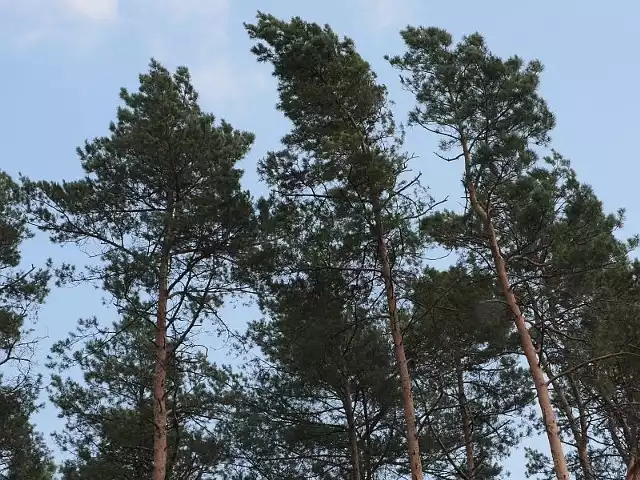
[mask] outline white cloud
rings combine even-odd
[[[74,50],[89,51],[100,40],[119,29],[153,50],[173,49],[188,44],[193,48],[201,50],[224,40],[230,7],[230,0],[0,0],[0,40],[5,46],[27,48],[55,43]]]
[[[237,114],[251,104],[251,99],[263,91],[268,81],[268,72],[258,67],[246,49],[241,47],[247,59],[238,59],[232,55],[238,46],[231,42],[232,6],[231,0],[0,0],[0,48],[18,48],[22,50],[53,46],[63,55],[81,56],[94,52],[97,45],[110,47],[111,43],[126,38],[126,44],[147,57],[154,57],[171,69],[183,64],[189,67],[205,108],[226,114]],[[131,72],[132,80],[138,72]],[[146,65],[140,64],[141,71]],[[239,22],[235,27],[241,28]]]
[[[184,21],[189,19],[204,20],[215,20],[216,17],[225,16],[229,13],[230,5],[229,0],[159,0],[154,3],[161,4],[164,10],[168,13],[172,20],[177,21]]]
[[[269,85],[270,76],[261,69],[254,68],[244,69],[227,58],[219,56],[216,60],[198,65],[191,69],[194,84],[199,93],[205,109],[224,113],[226,115],[231,113],[240,114],[249,106],[256,95],[260,95]]]
[[[230,0],[139,0],[131,13],[129,30],[133,30],[134,23],[138,25],[135,35],[149,53],[171,70],[178,65],[186,65],[190,71],[204,108],[221,116],[242,115],[253,99],[264,90],[269,78],[268,72],[258,66],[246,47],[240,47],[245,57],[239,59],[233,55],[239,45],[231,43],[230,27],[241,28],[240,21],[233,25],[232,4]]]
[[[115,23],[119,13],[119,7],[118,0],[0,0],[0,39],[7,45],[20,48],[28,48],[47,42],[69,42],[81,47],[85,47],[97,38],[101,28]]]
[[[212,50],[217,49],[227,41],[227,29],[230,22],[231,7],[230,0],[139,0],[128,4],[127,27],[148,50],[152,56],[162,58],[179,56],[183,62],[195,57],[210,56]]]
[[[94,21],[105,21],[110,22],[117,19],[119,7],[118,0],[62,0],[59,8],[66,9],[70,14],[82,19],[86,19]]]
[[[384,30],[392,28],[404,27],[414,19],[417,8],[417,4],[415,0],[402,0],[398,1],[390,0],[359,0],[360,7],[360,11],[364,12],[364,16],[372,27],[377,30]]]

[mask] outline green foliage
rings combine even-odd
[[[152,61],[149,72],[140,76],[140,86],[137,94],[122,90],[120,96],[125,105],[118,108],[117,122],[110,124],[110,136],[97,138],[77,151],[86,177],[80,180],[58,183],[24,181],[30,200],[30,215],[42,230],[51,232],[53,242],[81,244],[90,254],[97,254],[101,261],[88,266],[85,276],[76,276],[74,280],[97,279],[123,312],[151,312],[157,295],[160,257],[168,253],[170,258],[169,295],[172,299],[168,316],[169,326],[183,322],[185,335],[199,316],[214,317],[224,294],[235,289],[242,270],[240,261],[254,242],[251,198],[240,186],[241,171],[235,165],[247,152],[253,140],[252,134],[235,130],[226,122],[216,125],[213,115],[202,112],[187,69],[182,66],[172,75],[156,61]]]
[[[358,301],[363,299],[349,294],[349,286],[341,275],[334,270],[312,273],[307,280],[301,279],[280,287],[268,310],[270,319],[252,323],[249,332],[251,341],[259,348],[264,356],[250,367],[254,380],[249,383],[238,417],[234,421],[234,437],[241,440],[233,457],[242,459],[249,469],[259,465],[257,478],[344,478],[349,475],[352,450],[349,441],[349,428],[353,428],[360,454],[361,469],[371,477],[395,469],[396,458],[404,453],[401,432],[396,430],[399,405],[399,391],[394,376],[394,363],[384,335],[384,331],[372,324],[370,314]],[[354,425],[350,425],[349,415],[354,417]]]
[[[301,431],[309,443],[306,455],[310,462],[297,464],[292,477],[345,478],[356,455],[361,458],[361,470],[372,475],[378,469],[386,468],[400,473],[407,472],[393,465],[388,448],[396,452],[400,440],[386,418],[400,413],[389,397],[377,398],[398,381],[389,374],[391,347],[379,338],[389,315],[378,253],[381,241],[388,247],[394,282],[398,289],[421,261],[422,243],[415,220],[424,215],[431,201],[420,187],[417,178],[405,180],[409,158],[401,149],[403,137],[397,133],[384,86],[379,84],[369,65],[356,51],[352,39],[338,37],[328,26],[324,27],[295,18],[287,22],[259,12],[256,24],[246,26],[249,36],[257,42],[252,50],[260,62],[269,62],[278,81],[279,108],[292,123],[291,131],[282,140],[284,150],[269,153],[259,166],[259,173],[272,189],[270,197],[262,202],[262,225],[274,259],[262,284],[261,307],[272,318],[255,332],[261,333],[255,340],[268,357],[276,354],[278,376],[269,375],[261,388],[282,391],[300,391],[306,402],[302,408],[318,413],[319,405],[309,396],[316,391],[322,406],[332,405],[338,417],[328,415],[316,417],[335,425],[332,438],[324,431],[322,444],[314,443],[318,437],[312,428],[300,429],[295,437],[302,444]],[[328,442],[341,452],[327,459],[341,459],[342,466],[316,459],[310,452],[326,451]],[[348,399],[345,390],[353,381],[362,387]],[[355,404],[355,422],[348,421],[348,402]],[[377,411],[381,416],[374,422],[362,418]],[[330,333],[331,341],[320,333],[320,329]],[[355,434],[357,449],[348,439]],[[388,352],[374,354],[384,345]],[[334,434],[342,432],[338,444]]]
[[[625,211],[608,214],[593,189],[579,180],[569,161],[555,151],[545,152],[556,120],[539,92],[542,63],[494,56],[479,33],[465,36],[457,43],[441,28],[408,27],[401,32],[407,53],[386,59],[400,71],[401,84],[416,97],[408,122],[440,137],[440,158],[464,161],[463,186],[477,208],[440,212],[409,169],[413,158],[403,151],[403,130],[395,125],[387,90],[348,37],[340,37],[329,26],[259,13],[255,23],[245,25],[257,61],[270,64],[278,85],[278,108],[292,124],[280,151],[268,152],[257,171],[271,191],[255,205],[240,183],[243,172],[236,166],[247,154],[255,138],[201,110],[188,70],[180,66],[173,74],[153,59],[134,93],[122,88],[116,118],[106,135],[87,142],[77,151],[84,174],[81,179],[59,182],[23,180],[21,187],[0,172],[0,479],[52,480],[55,469],[44,441],[31,424],[42,384],[28,369],[33,344],[26,323],[46,297],[51,267],[22,269],[20,251],[31,221],[58,244],[74,244],[91,258],[86,268],[60,267],[60,283],[90,282],[108,294],[121,320],[107,327],[96,319],[80,320],[77,330],[54,346],[49,366],[53,373],[49,393],[65,424],[53,437],[67,455],[60,472],[64,480],[149,478],[152,472],[154,435],[153,388],[156,354],[154,318],[164,278],[162,265],[168,264],[167,377],[168,480],[354,479],[361,480],[396,478],[408,474],[401,394],[388,328],[401,330],[413,387],[422,462],[427,476],[440,479],[495,480],[509,476],[500,464],[532,429],[532,385],[517,355],[519,342],[497,284],[488,225],[494,229],[510,286],[526,319],[551,392],[571,471],[578,480],[615,480],[640,458],[640,336],[640,264],[628,260],[639,238],[618,239]],[[209,363],[196,332],[205,320],[220,326],[219,310],[229,296],[243,294],[250,284],[265,318],[251,322],[243,341],[260,355],[245,366],[243,376]],[[457,251],[458,265],[442,272],[425,265],[426,250],[433,244]],[[528,448],[528,476],[553,477],[551,459]],[[389,251],[390,271],[380,257],[384,246]]]
[[[31,332],[25,323],[33,318],[48,293],[49,269],[32,267],[27,270],[21,268],[21,248],[24,242],[31,237],[22,208],[23,197],[22,192],[6,173],[0,171],[0,477],[10,480],[49,480],[53,478],[53,466],[49,451],[40,435],[35,431],[30,418],[37,409],[37,400],[41,384],[40,379],[30,371],[32,351],[36,341],[29,338]]]
[[[257,41],[253,51],[259,61],[272,63],[281,100],[277,106],[293,124],[292,131],[282,139],[284,150],[270,153],[259,165],[260,176],[273,188],[271,198],[263,203],[263,220],[276,248],[285,256],[282,261],[287,264],[293,263],[300,248],[318,248],[321,254],[329,244],[332,249],[343,247],[337,254],[337,260],[368,267],[378,243],[372,241],[375,211],[379,211],[383,217],[382,222],[394,259],[406,262],[417,255],[419,244],[413,220],[422,214],[430,200],[423,195],[416,180],[403,180],[409,158],[400,150],[402,138],[397,135],[387,99],[386,87],[378,84],[369,64],[358,55],[352,40],[339,38],[328,26],[324,27],[295,18],[287,23],[267,14],[259,14],[257,24],[246,26],[251,38]],[[401,249],[403,255],[393,255]]]
[[[328,27],[306,22],[297,17],[286,23],[270,15],[258,13],[258,23],[246,26],[250,37],[259,41],[252,50],[260,62],[268,62],[273,65],[280,97],[278,107],[293,123],[293,131],[282,139],[290,154],[308,154],[311,158],[302,158],[298,168],[284,151],[266,161],[261,167],[264,176],[272,182],[278,181],[278,187],[287,186],[290,190],[333,181],[348,182],[360,188],[359,192],[365,198],[391,188],[402,162],[402,158],[380,158],[385,152],[378,146],[386,139],[394,139],[394,124],[386,103],[386,87],[378,85],[368,63],[359,56],[351,39],[341,39]],[[373,137],[379,141],[378,145],[369,144]]]
[[[432,453],[425,463],[425,472],[442,478],[465,470],[465,450],[464,425],[468,424],[468,433],[475,463],[475,479],[501,478],[502,469],[498,462],[508,456],[512,450],[529,431],[527,423],[533,395],[527,371],[519,363],[516,354],[517,340],[512,331],[509,313],[498,294],[498,290],[489,276],[477,271],[467,271],[462,265],[443,272],[429,269],[416,282],[413,301],[416,306],[406,340],[408,353],[412,361],[417,392],[415,397],[419,412],[424,415],[422,441],[432,447],[423,450]]]
[[[0,429],[0,477],[4,480],[52,480],[55,469],[50,451],[41,435],[36,432],[30,418],[37,409],[37,399],[40,388],[40,379],[23,379],[19,385],[8,385],[5,378],[0,376]]]
[[[520,154],[518,159],[526,165],[531,158],[532,152],[523,149],[528,141],[545,145],[549,140],[548,134],[556,122],[545,102],[538,94],[539,80],[543,65],[535,60],[525,65],[522,59],[516,56],[503,60],[489,52],[483,37],[477,33],[465,37],[453,48],[451,34],[437,28],[409,27],[400,32],[408,50],[403,56],[387,57],[392,65],[401,71],[402,84],[416,96],[417,105],[410,115],[410,123],[428,128],[443,137],[442,146],[444,150],[458,145],[460,134],[467,138],[470,150],[475,151],[474,165],[480,170],[493,165],[502,177],[514,170],[509,166],[516,152]]]
[[[154,333],[152,324],[127,319],[100,333],[95,320],[81,321],[76,332],[54,345],[49,366],[54,372],[50,387],[51,401],[59,410],[59,415],[65,422],[65,428],[54,435],[59,446],[72,457],[61,466],[63,478],[68,480],[149,478],[152,470],[154,425],[153,420]],[[169,413],[168,479],[214,479],[226,458],[227,446],[215,422],[227,415],[234,398],[233,389],[234,377],[226,370],[209,363],[204,353],[193,353],[194,346],[173,349],[167,372],[166,396]],[[82,381],[76,380],[64,373],[74,366],[82,373]],[[89,339],[77,349],[78,340]]]
[[[391,58],[390,63],[400,70],[403,85],[414,94],[417,103],[408,121],[440,136],[444,160],[464,159],[463,183],[468,197],[477,203],[462,213],[440,212],[422,222],[423,233],[429,238],[463,253],[465,262],[494,271],[488,224],[495,232],[499,255],[505,261],[509,284],[531,328],[531,333],[542,366],[548,376],[579,365],[574,353],[583,352],[583,359],[596,358],[598,349],[590,350],[585,345],[604,345],[592,337],[598,334],[584,323],[590,308],[602,309],[602,302],[616,304],[614,297],[601,289],[601,282],[608,282],[609,271],[626,268],[628,253],[639,244],[636,236],[624,242],[616,239],[615,234],[622,227],[624,211],[611,216],[603,211],[602,204],[590,187],[579,182],[568,161],[556,152],[540,160],[538,147],[548,145],[554,118],[538,91],[542,66],[537,60],[526,64],[517,56],[504,60],[492,54],[479,34],[467,35],[454,47],[451,35],[441,29],[408,27],[401,33],[408,49],[404,55]],[[584,404],[585,398],[594,399],[591,392],[573,388],[570,379],[558,378],[553,384],[553,399],[559,412],[564,435],[594,455],[591,467],[574,457],[574,470],[586,475],[589,468],[599,471],[599,478],[616,478],[615,465],[598,461],[607,453],[589,445],[591,431],[610,438],[609,428],[596,427],[591,406]],[[530,468],[540,473],[545,470],[545,460],[532,454]]]
[[[85,176],[81,180],[56,182],[23,180],[28,199],[28,215],[39,228],[50,233],[53,242],[80,246],[94,261],[81,273],[67,269],[68,281],[89,281],[107,291],[122,318],[139,323],[135,328],[142,328],[166,307],[166,327],[172,340],[167,357],[199,365],[203,360],[196,350],[180,350],[183,345],[190,345],[195,328],[208,320],[220,326],[218,312],[226,295],[242,291],[246,277],[246,258],[256,245],[253,206],[248,192],[242,190],[240,183],[242,172],[236,165],[247,153],[253,141],[253,134],[235,130],[225,121],[217,125],[214,116],[201,110],[187,68],[181,67],[172,74],[153,59],[148,73],[140,75],[138,92],[132,93],[122,88],[120,95],[123,104],[117,109],[117,120],[109,125],[110,134],[85,143],[78,153]],[[99,470],[105,478],[113,478],[118,467],[108,448],[122,451],[127,445],[105,443],[96,465],[85,435],[85,443],[74,449],[84,475],[97,476]],[[209,442],[204,435],[200,440],[194,439],[194,457],[216,455],[212,445],[208,454],[197,442]],[[63,396],[75,394],[82,386],[73,383],[59,385]],[[101,408],[96,396],[86,399],[79,408],[89,413],[92,407]],[[91,383],[91,365],[83,365],[80,357],[73,359],[88,371],[85,382]],[[131,414],[117,410],[121,427]],[[147,424],[136,441],[149,440]],[[161,297],[168,298],[168,305],[158,307]],[[79,413],[75,411],[65,411],[68,418]],[[114,435],[123,443],[122,437],[107,431],[105,435]],[[102,354],[117,355],[107,349]]]

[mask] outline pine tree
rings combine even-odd
[[[501,241],[504,230],[499,218],[504,205],[500,196],[500,186],[516,183],[521,172],[537,161],[532,145],[545,145],[549,140],[549,132],[556,121],[538,92],[539,77],[542,67],[537,60],[526,65],[519,57],[512,57],[504,61],[490,53],[480,34],[469,35],[452,49],[452,35],[440,29],[408,27],[401,33],[408,49],[404,55],[392,58],[391,63],[406,74],[402,78],[403,85],[415,94],[417,105],[410,115],[410,122],[442,137],[441,150],[459,149],[445,158],[450,161],[462,159],[464,163],[463,182],[471,210],[483,232],[482,246],[490,251],[494,270],[512,314],[536,389],[558,480],[569,480],[569,474],[551,397],[526,320],[513,288]]]
[[[6,173],[0,171],[0,478],[11,480],[49,480],[53,478],[53,466],[49,451],[42,438],[35,430],[30,417],[37,409],[37,400],[41,385],[40,377],[31,372],[32,351],[36,341],[30,338],[30,332],[25,323],[33,319],[38,307],[48,294],[49,268],[30,267],[27,271],[21,268],[21,249],[23,242],[32,236],[27,227],[27,220],[23,213],[23,198],[21,190]]]
[[[428,209],[419,192],[414,192],[418,185],[417,179],[403,180],[409,159],[400,149],[401,139],[397,136],[386,96],[386,88],[378,84],[370,67],[357,53],[351,39],[340,39],[328,26],[324,27],[295,18],[288,22],[281,21],[270,15],[259,13],[257,23],[246,27],[251,38],[257,41],[253,51],[259,61],[272,63],[279,86],[280,101],[277,106],[293,124],[291,132],[283,138],[284,150],[267,156],[260,166],[262,176],[272,188],[272,223],[286,232],[272,233],[274,248],[286,241],[292,258],[303,245],[320,241],[323,234],[326,247],[336,241],[350,242],[352,254],[340,259],[340,271],[359,272],[360,280],[373,284],[372,297],[377,298],[382,291],[400,379],[412,480],[423,478],[408,362],[404,349],[398,290],[405,267],[416,261],[419,245],[415,220]],[[332,230],[334,223],[345,235],[335,240]],[[297,265],[297,271],[319,267]]]
[[[596,340],[585,321],[590,315],[588,311],[614,299],[603,286],[611,284],[615,277],[611,273],[628,268],[627,254],[637,245],[637,237],[623,241],[616,239],[616,231],[620,229],[624,220],[623,211],[613,214],[606,214],[600,201],[590,187],[577,181],[575,174],[569,174],[558,186],[555,202],[547,208],[557,212],[557,218],[548,222],[546,228],[541,230],[541,237],[546,237],[545,247],[539,249],[538,260],[544,268],[520,265],[521,275],[530,279],[521,301],[535,322],[532,332],[535,343],[539,345],[541,364],[553,388],[552,401],[556,404],[561,428],[571,437],[576,450],[570,457],[574,464],[573,469],[579,477],[589,480],[607,478],[606,469],[611,470],[611,456],[605,455],[595,438],[603,438],[591,430],[595,423],[589,410],[593,397],[582,388],[581,381],[585,372],[580,368],[574,369],[582,361],[591,360],[596,364],[601,361],[596,353],[589,359],[585,358],[585,346]],[[613,478],[620,478],[620,473],[613,473]]]
[[[253,241],[252,206],[249,196],[240,186],[241,171],[235,165],[246,155],[254,135],[236,130],[224,121],[217,125],[212,115],[202,112],[187,69],[181,66],[173,75],[152,59],[149,72],[139,76],[140,84],[137,94],[122,89],[120,96],[125,105],[118,107],[117,121],[109,126],[110,135],[90,141],[78,151],[85,178],[61,183],[24,181],[31,200],[30,214],[41,229],[50,232],[55,243],[76,243],[101,260],[87,267],[85,275],[75,275],[75,280],[93,281],[110,294],[121,315],[155,323],[154,422],[154,480],[165,480],[167,451],[166,371],[172,353],[167,340],[167,332],[172,330],[176,349],[193,333],[193,329],[205,319],[218,320],[217,311],[226,295],[240,287],[241,260]]]
[[[594,465],[589,457],[587,415],[574,378],[553,375],[567,365],[566,352],[575,347],[568,339],[581,337],[582,305],[593,303],[600,273],[625,262],[627,253],[637,245],[637,238],[618,243],[612,235],[622,225],[623,213],[604,215],[599,201],[588,186],[579,183],[567,160],[555,152],[540,163],[532,145],[546,143],[554,119],[537,92],[541,67],[536,61],[526,66],[517,56],[504,61],[489,53],[481,36],[475,34],[464,39],[453,49],[450,35],[438,29],[409,28],[402,33],[409,50],[404,56],[391,59],[393,64],[407,73],[402,83],[415,94],[419,104],[410,116],[410,122],[442,136],[441,148],[446,151],[459,147],[461,153],[443,157],[448,160],[465,159],[463,181],[471,207],[462,217],[449,213],[432,218],[425,228],[449,245],[470,250],[473,257],[486,261],[483,251],[490,253],[492,268],[500,281],[514,317],[536,386],[553,457],[555,473],[558,478],[567,478],[568,472],[561,448],[561,439],[552,404],[564,415],[566,431],[573,436],[577,449],[576,468],[580,468],[585,478],[594,478]],[[553,395],[549,395],[545,374],[552,379]]]
[[[40,379],[24,379],[17,385],[7,385],[3,377],[3,382],[0,386],[0,480],[53,480],[55,468],[50,451],[41,435],[35,429],[30,417],[38,408],[37,400],[40,389]]]

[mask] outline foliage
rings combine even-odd
[[[105,292],[119,319],[111,325],[89,318],[52,349],[50,397],[65,424],[53,437],[66,454],[59,473],[65,480],[156,478],[158,425],[164,424],[168,442],[165,480],[388,479],[425,474],[432,479],[498,480],[509,476],[502,463],[527,435],[544,428],[530,407],[536,394],[519,354],[523,345],[538,394],[554,411],[571,473],[579,480],[614,480],[640,469],[640,337],[640,263],[629,258],[639,238],[620,239],[625,210],[609,214],[592,188],[581,181],[568,160],[550,147],[555,117],[540,94],[541,62],[493,55],[480,33],[469,34],[456,43],[448,32],[434,27],[406,27],[401,33],[407,52],[386,59],[400,72],[401,83],[417,100],[407,120],[440,138],[440,159],[463,162],[462,179],[468,203],[462,211],[439,210],[412,169],[416,159],[404,151],[404,130],[396,125],[388,92],[350,38],[296,16],[287,21],[259,12],[255,23],[245,25],[257,60],[272,67],[279,94],[277,107],[292,124],[279,148],[258,161],[258,174],[270,191],[254,205],[237,164],[246,157],[255,137],[203,111],[186,67],[171,73],[153,59],[134,93],[122,88],[116,117],[107,135],[88,141],[77,151],[84,177],[60,182],[23,180],[20,186],[0,173],[0,479],[51,480],[55,471],[47,445],[32,424],[42,383],[28,363],[35,343],[27,324],[47,295],[51,265],[24,270],[20,256],[32,222],[56,243],[75,246],[89,257],[89,265],[59,268],[61,284],[88,282]],[[242,346],[258,354],[236,371],[210,363],[204,344],[204,322],[226,330],[228,319],[220,317],[223,304],[231,297],[257,300],[263,317],[250,322]],[[557,475],[550,457],[528,448],[528,475],[547,479]],[[441,271],[425,260],[433,245],[455,251],[457,264]]]
[[[479,270],[459,265],[447,271],[428,270],[416,281],[413,300],[416,306],[407,340],[407,347],[414,366],[418,410],[424,415],[422,436],[424,444],[431,443],[432,459],[426,463],[426,472],[442,477],[467,471],[466,458],[467,450],[472,454],[474,478],[482,479],[499,478],[502,470],[498,462],[507,457],[529,431],[530,405],[533,399],[532,390],[526,371],[520,364],[517,357],[517,339],[513,333],[507,309],[498,294],[498,290],[490,277]]]
[[[26,271],[21,266],[21,250],[25,241],[32,236],[22,209],[23,198],[21,190],[6,173],[0,171],[0,477],[13,480],[48,480],[52,478],[53,470],[49,451],[40,435],[35,431],[31,417],[38,407],[37,401],[41,384],[40,377],[31,371],[31,357],[36,341],[30,338],[31,332],[26,323],[34,319],[38,306],[43,303],[48,292],[49,268],[32,267]]]
[[[94,320],[81,321],[76,332],[54,345],[49,367],[54,371],[50,388],[51,401],[59,410],[66,426],[54,436],[59,446],[71,456],[61,467],[63,478],[71,480],[148,478],[151,473],[153,457],[152,452],[154,429],[153,419],[154,333],[153,325],[129,319],[114,324],[110,329],[101,331]],[[233,399],[233,378],[230,373],[208,362],[203,352],[195,354],[183,344],[181,348],[172,350],[166,387],[169,421],[168,479],[214,479],[226,457],[227,447],[215,424],[216,420],[224,418]],[[83,381],[65,375],[70,370],[79,369]],[[79,348],[75,347],[81,338],[89,339]]]
[[[125,105],[118,108],[117,121],[109,126],[110,136],[96,138],[77,151],[86,176],[80,180],[56,182],[24,180],[30,202],[29,214],[42,230],[49,232],[56,243],[74,243],[101,260],[87,266],[85,275],[73,275],[73,280],[95,282],[111,295],[114,303],[124,313],[135,312],[137,319],[154,313],[157,300],[159,264],[167,234],[168,218],[171,222],[169,285],[170,302],[168,324],[187,336],[195,322],[207,317],[215,319],[223,294],[238,288],[239,259],[252,241],[252,207],[249,194],[240,187],[241,172],[235,164],[244,157],[253,141],[253,134],[235,130],[224,120],[217,126],[214,116],[201,111],[187,68],[181,67],[172,75],[159,63],[152,59],[149,72],[140,76],[139,92],[133,94],[122,88],[120,96]]]

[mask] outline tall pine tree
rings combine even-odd
[[[259,61],[272,63],[280,95],[278,107],[293,124],[291,132],[283,138],[284,150],[267,156],[260,166],[263,176],[272,189],[272,214],[277,217],[272,223],[280,226],[284,232],[273,233],[273,245],[277,247],[287,240],[292,256],[315,236],[324,232],[327,246],[337,241],[351,242],[352,252],[359,251],[359,257],[352,254],[343,259],[340,270],[359,273],[361,282],[366,278],[374,287],[371,291],[372,298],[384,298],[389,331],[392,341],[401,385],[411,477],[415,480],[423,479],[411,379],[403,339],[403,328],[397,289],[402,285],[403,271],[418,259],[419,242],[415,222],[428,208],[420,195],[415,192],[418,180],[404,180],[409,158],[400,149],[401,140],[396,133],[384,86],[377,83],[368,63],[360,57],[350,39],[341,39],[329,28],[295,18],[288,22],[260,13],[256,24],[247,26],[250,37],[257,42],[253,50]],[[347,235],[337,240],[331,235],[334,222]],[[296,270],[319,268],[315,265],[297,265]]]
[[[442,29],[408,27],[402,33],[408,52],[389,60],[402,72],[402,84],[415,94],[417,105],[410,115],[410,123],[420,126],[441,137],[441,148],[448,156],[441,156],[449,161],[461,159],[463,163],[463,181],[470,209],[483,234],[479,245],[489,252],[494,271],[510,309],[536,389],[558,480],[569,480],[570,476],[548,386],[521,305],[516,296],[505,259],[502,238],[508,225],[499,219],[507,204],[501,196],[503,185],[510,193],[524,170],[537,161],[533,146],[547,143],[555,121],[545,102],[538,94],[539,76],[542,69],[540,62],[532,62],[527,65],[518,57],[502,60],[489,52],[481,35],[475,34],[466,37],[453,48],[451,35]]]
[[[87,143],[78,151],[85,178],[60,183],[24,181],[31,199],[30,215],[41,229],[50,232],[55,243],[75,243],[87,249],[89,254],[101,260],[87,267],[85,275],[76,275],[76,280],[95,280],[113,299],[123,316],[154,322],[155,327],[154,420],[154,480],[166,480],[167,438],[166,375],[173,348],[178,348],[204,319],[215,320],[224,296],[237,289],[241,260],[253,241],[252,205],[248,194],[240,186],[241,171],[235,165],[246,155],[254,135],[236,130],[224,121],[217,126],[214,116],[201,111],[187,68],[180,67],[173,75],[153,59],[148,73],[141,75],[138,92],[132,93],[123,88],[120,95],[124,105],[118,108],[117,121],[109,126],[110,134]],[[173,331],[174,343],[172,348],[167,341],[167,331]]]

